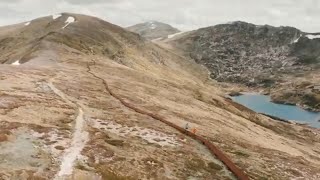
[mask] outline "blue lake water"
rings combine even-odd
[[[265,95],[255,94],[243,94],[245,95],[236,96],[232,97],[233,101],[234,101],[247,107],[255,111],[256,112],[263,113],[281,118],[282,119],[288,120],[292,120],[301,123],[305,123],[313,127],[320,128],[320,122],[318,121],[320,118],[320,113],[307,111],[297,106],[287,105],[277,104],[270,101],[270,97]]]

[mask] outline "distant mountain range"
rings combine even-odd
[[[139,32],[139,26],[149,30],[155,27],[145,23],[132,27],[136,27],[134,31],[149,39],[160,38],[156,40],[169,45],[180,51],[184,52],[184,55],[193,59],[198,63],[203,65],[209,69],[211,78],[221,82],[227,82],[244,84],[249,87],[261,88],[268,93],[272,93],[273,101],[294,104],[301,104],[314,110],[320,110],[320,98],[318,88],[320,85],[319,69],[320,63],[320,33],[307,33],[293,27],[275,27],[268,25],[257,25],[245,22],[236,21],[234,22],[207,27],[188,32],[169,35],[170,31],[158,37],[157,31],[150,31],[146,34]],[[304,77],[308,74],[313,74],[313,78],[303,81],[309,81],[307,86],[292,85],[295,87],[285,91],[278,91],[275,95],[272,90],[281,88],[289,77],[289,82],[295,82],[296,77]],[[304,82],[296,82],[295,84],[306,83]]]
[[[137,33],[143,37],[147,39],[152,40],[162,38],[167,38],[169,34],[170,35],[181,32],[176,28],[175,28],[170,25],[156,21],[150,21],[148,22],[137,24],[126,28],[130,31]]]

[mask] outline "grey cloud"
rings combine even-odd
[[[0,3],[2,4],[11,3],[15,3],[23,1],[21,0],[1,0]]]
[[[74,5],[81,4],[79,5],[84,4],[99,4],[104,3],[102,4],[109,3],[115,3],[120,1],[122,0],[63,0],[61,1],[67,2],[71,4],[76,4]]]
[[[231,21],[239,20],[246,21],[257,24],[268,24],[278,26],[283,25],[296,27],[304,31],[308,31],[313,32],[320,31],[320,24],[317,22],[320,17],[320,6],[318,0],[306,0],[302,1],[298,0],[270,0],[266,1],[248,0],[188,0],[128,0],[9,0],[2,0],[0,3],[0,25],[15,23],[21,21],[25,21],[42,16],[62,12],[68,12],[81,13],[96,16],[115,24],[120,25],[124,27],[149,20],[155,20],[171,24],[183,30],[189,30]]]

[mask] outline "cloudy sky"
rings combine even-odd
[[[296,27],[304,31],[311,32],[320,32],[320,0],[0,0],[0,25],[6,25],[30,20],[42,16],[63,12],[72,12],[96,16],[115,24],[122,26],[127,26],[146,21],[155,20],[167,23],[183,30],[189,30],[212,25],[233,21],[240,20],[258,24],[268,24],[276,26],[284,25]]]

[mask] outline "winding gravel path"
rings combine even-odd
[[[78,109],[77,110],[77,116],[75,120],[74,132],[73,134],[72,141],[70,147],[66,149],[62,158],[60,167],[60,171],[56,174],[55,179],[57,180],[64,179],[68,176],[72,175],[73,169],[75,162],[79,157],[81,154],[81,152],[87,142],[89,138],[89,133],[84,130],[85,122],[84,114],[83,109],[80,104],[72,102],[71,98],[58,89],[53,85],[52,81],[49,81],[48,85],[52,90],[52,91],[64,100],[65,102],[74,107],[75,105]]]

